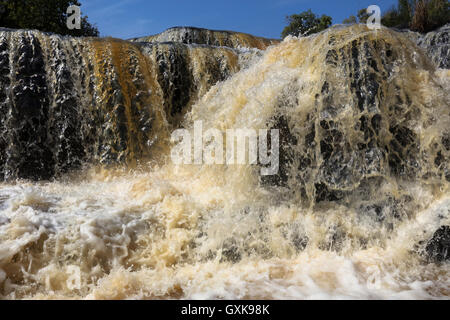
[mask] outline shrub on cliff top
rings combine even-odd
[[[289,24],[290,25],[286,26],[282,32],[282,38],[289,36],[287,35],[300,36],[298,35],[305,36],[310,35],[321,31],[326,29],[331,26],[332,22],[332,17],[325,15],[319,17],[313,13],[310,8],[310,10],[303,12],[299,14],[294,14],[290,16],[286,17]]]

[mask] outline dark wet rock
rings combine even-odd
[[[224,80],[247,65],[248,61],[260,54],[259,50],[247,51],[243,51],[226,48],[215,48],[203,45],[189,45],[173,42],[171,43],[140,43],[141,48],[151,59],[157,67],[157,80],[164,98],[164,109],[169,122],[175,126],[186,113],[194,103],[214,85],[219,82]]]
[[[260,181],[265,185],[287,186],[289,178],[289,171],[293,163],[294,159],[294,152],[292,146],[297,144],[296,138],[290,131],[289,126],[289,119],[284,116],[277,116],[272,119],[271,124],[271,129],[275,129],[279,130],[279,147],[280,145],[279,159],[280,165],[278,174],[274,175],[262,176]],[[272,142],[269,135],[268,140],[268,150],[271,150]]]
[[[166,50],[157,51],[156,57],[159,70],[158,75],[159,75],[158,80],[161,85],[167,106],[165,108],[171,117],[181,113],[184,108],[189,102],[192,95],[194,82],[192,73],[189,70],[189,58],[187,52],[187,48],[183,46],[177,46],[173,45]]]
[[[7,129],[6,123],[6,119],[9,107],[9,94],[7,89],[11,83],[9,72],[9,44],[3,35],[0,39],[0,103],[0,167],[3,168],[6,162],[6,151],[8,143],[4,133]],[[3,180],[4,178],[4,170],[0,170],[0,179]]]
[[[49,60],[51,77],[57,80],[49,88],[49,114],[48,129],[52,143],[59,145],[54,155],[55,165],[55,172],[59,172],[63,173],[73,169],[79,168],[85,158],[85,151],[83,146],[81,126],[81,120],[79,115],[81,103],[80,94],[76,88],[76,80],[73,79],[79,75],[71,73],[66,61],[71,58],[65,50],[63,50],[61,42],[56,39],[52,39],[50,43],[53,49]]]
[[[8,115],[5,121],[5,129],[3,139],[7,140],[6,160],[4,166],[4,178],[15,178],[48,179],[54,175],[54,159],[48,143],[48,131],[49,107],[47,82],[43,50],[38,39],[27,34],[23,34],[18,38],[17,47],[13,55],[13,61],[17,61],[16,68],[11,74],[10,100],[6,107]]]
[[[406,36],[416,43],[424,50],[430,59],[438,68],[449,69],[450,67],[450,24],[448,24],[434,31],[432,31],[426,34],[421,34],[416,32],[412,32],[408,30],[400,30]]]
[[[448,24],[435,31],[430,32],[423,36],[422,35],[418,36],[418,40],[417,41],[418,45],[425,49],[430,57],[431,60],[435,63],[437,67],[446,69],[450,69],[450,24]]]
[[[230,262],[235,263],[239,262],[242,258],[241,250],[240,249],[236,242],[233,238],[231,238],[224,242],[222,250],[222,261]]]
[[[428,242],[426,246],[426,250],[427,256],[430,261],[438,262],[449,261],[450,259],[450,226],[443,226],[435,232],[433,236]]]
[[[302,252],[307,246],[309,241],[308,237],[300,235],[301,234],[295,233],[292,236],[291,234],[291,239],[290,239],[297,253],[298,252]]]

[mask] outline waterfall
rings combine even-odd
[[[68,38],[31,31],[0,30],[0,170],[3,182],[0,186],[0,295],[5,298],[170,299],[174,298],[213,299],[396,298],[448,298],[450,267],[447,243],[450,220],[450,119],[449,72],[442,63],[445,50],[424,45],[415,35],[388,29],[370,30],[364,25],[336,26],[310,37],[289,37],[280,42],[231,33],[179,28],[151,37],[132,40]],[[198,121],[206,128],[224,132],[229,129],[280,130],[279,171],[275,176],[261,176],[259,164],[177,165],[170,160],[171,133],[180,127],[193,132]],[[426,49],[436,53],[431,59]]]
[[[1,95],[0,109],[2,115],[0,125],[1,145],[0,176],[7,180],[18,178],[33,179],[49,179],[80,167],[83,163],[95,161],[103,164],[124,163],[131,165],[138,160],[147,159],[164,149],[170,128],[177,126],[180,119],[197,99],[218,82],[224,80],[244,67],[252,57],[258,55],[258,50],[242,50],[227,48],[218,48],[179,44],[137,44],[114,39],[73,39],[31,31],[18,31],[6,30],[0,32],[0,50],[2,74],[0,81]]]

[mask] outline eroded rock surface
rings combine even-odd
[[[450,69],[450,24],[448,24],[434,31],[430,32],[426,34],[422,34],[415,32],[405,31],[405,34],[414,41],[421,47],[426,51],[429,56],[430,60],[439,68]]]
[[[228,31],[220,31],[191,27],[174,27],[156,35],[131,39],[131,41],[140,42],[175,42],[189,44],[201,44],[213,46],[223,46],[233,48],[254,48],[264,50],[271,45],[278,44],[281,40],[263,38],[243,33]]]

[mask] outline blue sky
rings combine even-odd
[[[334,24],[340,23],[351,14],[355,15],[358,9],[367,7],[372,4],[378,4],[383,12],[398,2],[394,0],[258,0],[140,0],[81,0],[83,14],[88,15],[91,22],[97,24],[102,36],[109,36],[126,39],[133,37],[155,34],[175,26],[193,26],[211,29],[238,31],[271,38],[279,38],[282,30],[286,24],[285,19],[286,15],[298,13],[311,8],[315,14],[326,14],[332,16]]]

